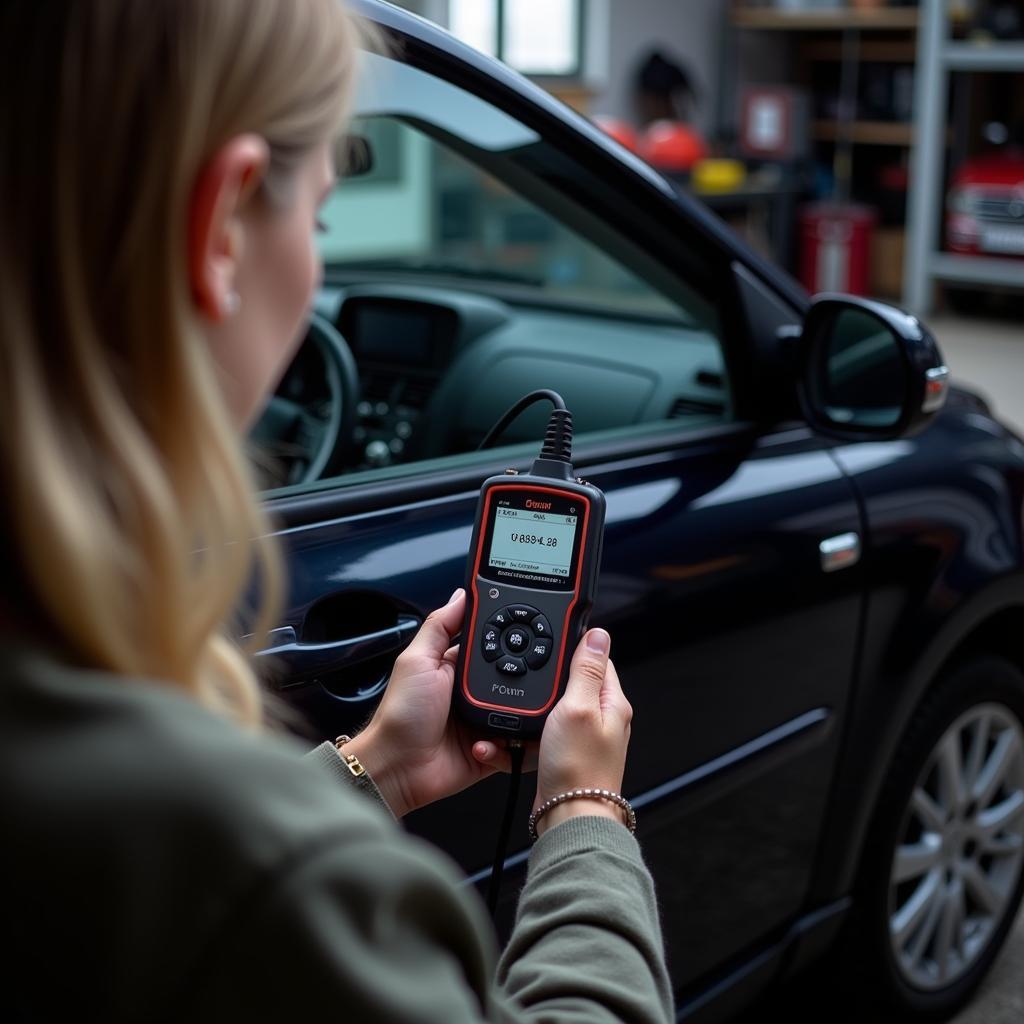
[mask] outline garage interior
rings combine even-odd
[[[437,22],[524,73],[600,126],[730,223],[754,248],[792,272],[810,292],[839,291],[890,300],[926,318],[942,345],[955,378],[973,383],[1010,423],[1024,428],[1024,362],[1013,354],[1013,327],[1024,307],[1024,6],[1011,0],[685,0],[407,0],[400,5]]]
[[[1024,358],[1020,326],[1024,305],[1024,7],[1022,0],[635,0],[406,0],[402,4],[518,69],[598,125],[728,222],[751,246],[792,273],[810,292],[839,291],[891,301],[926,319],[942,349],[954,379],[980,392],[1007,424],[1024,433]],[[1024,964],[1024,916],[981,996],[957,1022],[1021,1020],[1024,998],[1018,979]]]

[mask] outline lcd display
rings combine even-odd
[[[578,517],[574,515],[553,514],[517,508],[497,507],[488,561],[491,568],[538,573],[558,577],[569,576]]]
[[[425,366],[430,363],[433,320],[419,311],[361,303],[356,307],[353,338],[359,355],[368,358],[380,361],[396,361],[406,365]]]

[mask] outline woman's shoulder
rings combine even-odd
[[[17,651],[4,658],[0,686],[0,759],[8,782],[0,799],[8,811],[34,819],[42,831],[88,829],[93,833],[144,830],[155,837],[187,831],[195,843],[270,865],[329,835],[383,835],[394,826],[370,800],[339,783],[289,738],[249,733],[204,708],[172,686],[69,667],[36,652]]]
[[[72,993],[87,992],[134,1009],[123,1016],[134,1019],[191,991],[208,993],[216,980],[251,979],[255,961],[272,977],[302,979],[312,970],[300,962],[307,954],[333,968],[352,941],[374,927],[378,905],[404,915],[396,930],[417,936],[458,917],[468,922],[458,933],[471,961],[483,926],[467,894],[455,887],[455,868],[434,852],[402,835],[392,818],[364,794],[287,739],[247,734],[167,686],[71,668],[0,648],[0,818],[16,840],[0,851],[5,877],[17,879],[16,891],[7,892],[6,915],[27,949],[42,949],[56,935],[83,935],[59,984]],[[213,955],[221,974],[206,962]],[[341,935],[343,949],[331,947]]]

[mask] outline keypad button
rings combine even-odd
[[[512,622],[527,623],[537,614],[537,609],[522,605],[511,606],[506,609],[510,616]]]
[[[486,661],[495,661],[501,654],[500,643],[496,640],[489,641],[485,640],[482,643],[482,654]]]
[[[497,660],[495,667],[500,675],[517,676],[525,674],[527,670],[525,662],[522,658],[506,656]]]
[[[520,654],[527,648],[530,642],[530,636],[528,632],[524,627],[514,626],[506,630],[504,637],[504,641],[507,649],[514,654]]]
[[[544,614],[537,614],[530,623],[531,628],[536,637],[543,637],[550,638],[552,634],[550,625]]]
[[[552,641],[548,638],[541,638],[537,637],[526,649],[525,660],[530,669],[539,669],[545,664],[550,656],[552,645]]]
[[[498,640],[500,635],[500,630],[496,627],[486,626],[481,639],[485,642],[493,642]]]
[[[503,608],[497,612],[488,620],[490,624],[496,625],[501,629],[509,625],[512,621],[509,608]]]

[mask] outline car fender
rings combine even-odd
[[[889,479],[851,476],[863,503],[868,564],[856,679],[844,725],[844,738],[808,902],[811,908],[851,893],[878,797],[898,744],[926,693],[947,665],[973,650],[1002,654],[1024,668],[1024,575],[1022,511],[1024,504],[1024,449],[1002,425],[982,413],[957,409],[944,412],[941,426],[911,441],[916,450],[898,471],[900,493]],[[995,433],[1012,444],[991,459]],[[946,490],[929,489],[940,478]]]

